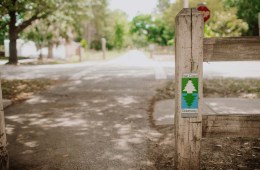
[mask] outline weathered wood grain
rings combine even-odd
[[[260,137],[260,114],[251,114],[253,115],[245,114],[235,114],[229,115],[203,115],[203,126],[202,124],[203,130],[203,136],[206,137],[222,137],[226,136],[233,137]]]
[[[176,65],[175,70],[176,84],[175,107],[175,138],[175,169],[194,169],[192,170],[200,169],[200,150],[202,131],[202,117],[200,111],[202,107],[202,74],[203,52],[203,17],[201,13],[195,9],[183,9],[176,17],[176,54],[175,61]],[[199,115],[195,118],[182,118],[181,113],[181,78],[184,73],[198,73],[199,81]]]
[[[245,61],[256,60],[260,60],[260,37],[230,37],[226,38],[204,38],[204,43],[203,41],[204,47],[203,46],[204,55],[203,59],[205,62],[212,61]]]

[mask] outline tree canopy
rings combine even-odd
[[[246,35],[251,35],[257,36],[259,35],[258,26],[258,14],[260,11],[260,1],[258,0],[224,0],[224,2],[226,9],[231,10],[229,9],[235,8],[236,10],[236,15],[237,15],[239,19],[241,19],[247,23],[249,27],[248,32],[247,30]]]
[[[164,46],[167,45],[170,40],[173,39],[173,31],[168,24],[165,23],[160,17],[156,17],[151,15],[139,15],[134,18],[131,23],[131,28],[130,30],[132,34],[137,34],[137,35],[142,37],[146,37],[146,41],[153,43],[159,44]]]
[[[8,30],[9,34],[8,34],[10,42],[9,49],[10,53],[9,62],[11,64],[17,64],[17,56],[16,41],[22,31],[29,26],[36,20],[44,19],[58,11],[60,12],[63,11],[63,16],[71,16],[80,14],[84,11],[80,9],[82,9],[89,6],[89,2],[85,0],[43,0],[45,1],[39,0],[2,0],[0,3],[0,15],[2,16],[0,22],[0,29],[4,28]]]
[[[235,6],[236,3],[231,3],[231,1],[240,1],[238,0],[205,0],[203,1],[211,11],[211,17],[209,21],[205,23],[205,36],[210,37],[215,37],[222,36],[220,37],[231,36],[239,36],[247,34],[250,29],[250,24],[246,20],[242,20],[242,18],[237,15],[237,6]],[[169,24],[170,27],[173,31],[175,28],[175,17],[179,11],[183,8],[183,1],[179,0],[175,0],[177,1],[175,3],[171,3],[164,11],[159,14],[161,14],[164,21]],[[201,0],[190,0],[190,7],[197,7],[198,4],[201,3]],[[161,1],[162,2],[167,1],[165,0],[159,0],[159,5]],[[257,14],[257,12],[255,12],[255,17]],[[245,9],[244,12],[246,12],[247,13]],[[242,1],[244,0],[239,0]]]

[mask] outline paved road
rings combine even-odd
[[[117,169],[121,170],[130,169],[153,169],[153,164],[150,158],[149,151],[149,141],[157,138],[159,134],[151,129],[149,125],[147,110],[149,105],[149,101],[152,97],[161,81],[155,81],[155,76],[153,62],[146,58],[140,53],[136,51],[132,51],[118,60],[98,64],[94,63],[75,65],[48,66],[28,67],[5,67],[2,77],[17,78],[21,79],[28,78],[46,77],[56,79],[65,78],[69,80],[66,83],[60,86],[53,88],[22,103],[13,105],[5,110],[6,120],[7,126],[11,169],[49,169],[53,170],[58,169],[84,169],[98,170],[109,169],[113,170]],[[133,62],[132,64],[123,64],[127,57],[134,55],[133,59],[138,56],[140,61],[150,62],[151,65],[141,66],[139,62],[135,67]]]
[[[0,66],[2,78],[17,79],[43,78],[60,79],[67,79],[66,83],[52,88],[51,89],[33,97],[25,102],[13,105],[5,110],[7,126],[8,137],[11,169],[85,169],[98,170],[109,169],[113,170],[117,169],[121,170],[130,169],[154,169],[152,157],[149,152],[149,141],[158,139],[160,134],[150,128],[149,124],[147,110],[149,106],[149,101],[155,93],[157,87],[168,80],[173,79],[174,69],[174,62],[156,62],[145,57],[144,54],[138,51],[131,51],[117,59],[106,62],[59,65],[35,66]],[[223,72],[223,68],[217,71],[213,68],[214,75],[219,76]],[[251,68],[252,72],[259,70],[259,62]]]

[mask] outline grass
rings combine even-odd
[[[25,100],[29,98],[34,94],[39,92],[45,90],[52,85],[53,85],[58,82],[54,80],[44,79],[40,79],[22,80],[7,80],[3,79],[1,82],[2,86],[2,90],[3,98],[12,100],[12,102],[17,102]]]
[[[204,79],[203,86],[203,93],[204,97],[230,97],[249,98],[260,98],[260,79],[237,79],[223,78],[219,78],[217,79]],[[168,82],[163,88],[157,89],[157,91],[156,100],[173,99],[175,96],[175,83],[173,82]]]

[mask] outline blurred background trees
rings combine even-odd
[[[211,11],[211,17],[209,21],[205,23],[205,36],[210,37],[218,37],[235,36],[248,35],[251,29],[249,20],[241,17],[237,14],[239,10],[238,4],[234,3],[231,3],[232,0],[190,0],[190,7],[197,7],[199,3],[203,3],[208,6]],[[174,20],[176,15],[183,7],[183,0],[178,0],[174,3],[172,3],[168,0],[159,0],[158,10],[164,21],[169,24],[170,28],[174,31],[175,24]],[[246,13],[250,11],[251,7],[247,6],[243,7],[248,9],[242,9],[242,11]],[[257,19],[257,9],[253,14]],[[259,5],[260,1],[254,3]],[[244,1],[248,2],[247,0]],[[242,1],[244,0],[239,0]]]
[[[170,45],[168,43],[173,37],[173,29],[171,29],[169,25],[159,16],[147,15],[139,15],[139,16],[134,17],[131,23],[131,28],[130,30],[132,34],[137,34],[137,36],[144,37],[146,38],[143,40],[148,42],[164,46]]]
[[[9,64],[17,64],[16,40],[20,37],[26,40],[31,40],[35,42],[39,50],[43,47],[48,47],[49,51],[48,57],[52,59],[52,48],[63,41],[67,42],[74,41],[79,43],[83,47],[97,50],[101,50],[101,38],[106,38],[107,44],[107,49],[111,50],[115,49],[120,50],[129,47],[143,47],[153,43],[162,46],[174,45],[175,17],[183,6],[183,0],[169,1],[171,0],[158,0],[158,5],[152,14],[141,14],[135,17],[130,22],[127,17],[127,14],[122,11],[109,9],[109,0],[15,0],[2,0],[0,3],[0,40],[2,46],[4,39],[10,39],[10,51]],[[205,25],[205,37],[254,35],[258,35],[258,16],[257,14],[260,10],[260,0],[190,0],[190,7],[195,7],[202,2],[206,4],[211,11],[211,18]]]
[[[260,11],[260,1],[258,0],[224,0],[224,4],[226,9],[229,10],[233,8],[237,9],[236,10],[236,16],[244,21],[248,24],[249,28],[247,32],[245,32],[245,35],[254,36],[258,36],[259,33],[258,28],[258,15],[257,15]]]
[[[3,28],[7,28],[8,36],[10,43],[9,52],[10,50],[9,64],[17,64],[17,51],[16,42],[22,32],[28,27],[32,25],[34,21],[39,20],[38,24],[50,16],[54,15],[58,12],[63,14],[65,16],[70,16],[77,15],[80,11],[84,10],[83,6],[84,7],[88,5],[85,0],[45,0],[44,1],[40,0],[2,0],[0,3],[0,13],[1,17],[0,24],[1,32]],[[39,31],[37,32],[43,34],[43,32]],[[40,29],[35,29],[38,30]]]

